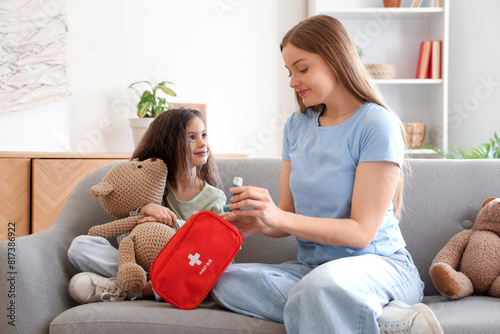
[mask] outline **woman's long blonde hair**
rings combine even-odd
[[[301,22],[291,29],[284,37],[280,45],[281,52],[288,43],[305,51],[320,55],[330,66],[340,82],[354,95],[363,100],[372,102],[392,111],[383,100],[359,56],[356,47],[344,26],[336,19],[330,16],[324,15],[316,15]],[[400,217],[402,207],[404,174],[401,172],[393,201],[395,209],[396,216]],[[306,112],[306,107],[299,96],[298,92],[295,92],[297,102],[302,113]],[[406,132],[400,120],[396,117],[398,120],[406,147],[408,147],[408,142]],[[310,106],[315,112],[321,109],[322,105]],[[402,171],[404,167],[400,166]]]

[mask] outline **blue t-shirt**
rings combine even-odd
[[[371,161],[390,161],[401,165],[404,155],[404,144],[398,120],[392,112],[372,102],[365,102],[349,119],[339,125],[324,127],[319,126],[319,118],[321,111],[315,112],[308,108],[305,115],[298,111],[291,115],[285,123],[282,158],[291,162],[290,188],[292,193],[296,213],[306,216],[324,218],[350,218],[350,213],[356,167],[359,163]],[[299,253],[298,260],[312,265],[319,264],[343,257],[370,253],[382,255],[389,255],[406,246],[391,204],[377,234],[369,246],[363,249],[322,245],[298,238]]]

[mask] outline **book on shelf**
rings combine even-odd
[[[442,42],[440,41],[432,41],[431,46],[431,51],[429,69],[429,73],[428,77],[431,79],[439,79],[441,78],[442,56]]]
[[[443,7],[443,0],[412,0],[411,7],[415,8],[422,7]]]
[[[441,79],[442,48],[441,41],[422,41],[420,46],[417,66],[416,77],[418,79]]]
[[[424,79],[428,78],[429,65],[431,49],[431,41],[422,41],[420,45],[418,60],[417,67],[416,78],[419,79]]]

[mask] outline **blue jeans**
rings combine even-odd
[[[419,303],[423,296],[423,283],[407,249],[401,249],[394,254],[386,257],[372,254],[350,257],[334,260],[318,266],[312,266],[297,262],[289,262],[278,265],[254,264],[231,264],[220,278],[212,290],[212,296],[219,305],[235,312],[270,321],[284,323],[288,334],[299,333],[379,333],[377,318],[382,314],[382,308],[392,300],[397,299],[409,304]]]
[[[70,262],[77,268],[84,272],[90,272],[98,274],[105,277],[116,277],[118,270],[118,250],[109,243],[109,241],[104,238],[96,236],[80,235],[73,240],[68,251],[68,257]]]
[[[102,237],[96,236],[81,235],[74,238],[67,252],[69,261],[77,268],[83,272],[91,272],[108,278],[117,276],[118,268],[119,251],[106,239]],[[154,290],[156,300],[163,300]]]

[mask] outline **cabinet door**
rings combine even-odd
[[[29,234],[30,222],[30,158],[0,158],[0,217],[1,221],[0,228],[0,242],[7,240],[10,231],[15,233],[15,238]]]
[[[34,159],[33,161],[32,216],[31,224],[33,233],[44,230],[50,227],[56,219],[62,210],[74,187],[84,178],[93,171],[103,166],[119,160],[107,159]]]

